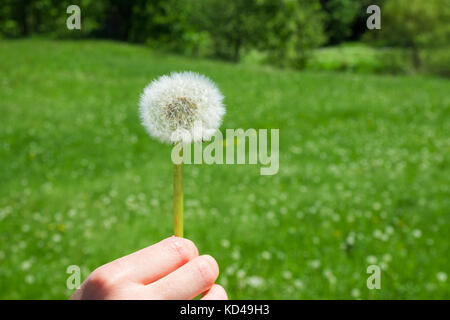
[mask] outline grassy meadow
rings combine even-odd
[[[450,83],[448,79],[419,76],[389,76],[312,71],[300,72],[260,66],[193,59],[153,51],[141,46],[102,41],[53,41],[33,39],[0,42],[0,299],[66,299],[74,292],[66,288],[68,265],[80,265],[84,278],[98,266],[154,243],[173,234],[171,148],[149,138],[140,123],[137,103],[143,88],[154,78],[171,71],[192,70],[206,75],[216,82],[224,95],[227,111],[222,128],[280,128],[280,171],[274,176],[260,176],[260,165],[185,165],[184,170],[185,206],[185,235],[196,243],[200,251],[215,256],[222,271],[217,283],[224,285],[232,299],[449,299],[450,165]],[[368,265],[381,266],[381,290],[369,290],[366,285]]]

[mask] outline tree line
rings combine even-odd
[[[196,56],[213,57],[237,62],[248,50],[258,50],[265,53],[269,62],[282,66],[304,67],[311,50],[318,47],[338,44],[349,41],[356,41],[364,37],[381,46],[397,46],[411,48],[416,65],[420,65],[419,49],[443,43],[448,35],[449,0],[242,0],[29,0],[3,0],[0,9],[0,36],[9,38],[22,37],[42,34],[60,38],[73,37],[104,38],[145,44],[151,47],[166,49]],[[383,9],[383,30],[369,32],[366,27],[366,8],[372,4],[377,4]],[[65,22],[67,18],[66,8],[73,3],[81,7],[82,27],[80,31],[67,30]]]

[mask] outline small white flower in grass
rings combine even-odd
[[[292,278],[292,273],[289,271],[283,271],[282,275],[284,279],[288,280]]]
[[[309,266],[314,269],[318,269],[321,265],[321,264],[320,260],[316,259],[317,260],[312,260],[309,262]]]
[[[324,270],[323,274],[327,279],[331,285],[334,285],[337,281],[336,277],[334,275],[331,270],[327,269],[325,270]]]
[[[30,284],[34,283],[35,279],[33,275],[26,275],[25,278],[25,282],[28,284]]]
[[[447,280],[447,274],[444,272],[438,272],[436,276],[439,282],[446,282]]]
[[[385,229],[386,234],[391,235],[394,233],[394,228],[391,226],[387,226]]]
[[[245,277],[246,275],[246,271],[242,269],[240,270],[238,270],[236,274],[237,278],[240,278],[241,279]]]
[[[248,285],[254,288],[256,288],[261,287],[264,283],[264,279],[260,277],[256,276],[252,276],[247,279]]]
[[[356,299],[358,299],[360,297],[360,293],[361,293],[359,289],[355,288],[351,290],[351,296]]]
[[[301,279],[297,279],[295,280],[294,281],[294,286],[298,289],[303,289],[304,287],[303,281],[299,280]]]
[[[347,245],[352,246],[355,244],[355,234],[352,230],[352,232],[350,232],[346,238],[346,240],[345,240],[347,244]]]
[[[234,264],[230,265],[230,266],[226,268],[225,273],[227,275],[232,275],[236,272],[237,266],[237,264]]]
[[[23,262],[22,261],[21,268],[21,269],[25,271],[31,268],[32,264],[32,261],[31,260],[27,260]]]
[[[202,75],[191,72],[181,72],[163,76],[153,81],[145,88],[140,100],[140,114],[143,125],[151,136],[165,143],[177,143],[181,142],[186,143],[208,140],[213,136],[221,124],[225,109],[223,105],[223,97],[216,85],[208,78]]]
[[[382,258],[384,262],[388,263],[389,262],[392,260],[392,255],[388,253],[386,254],[384,254]]]
[[[222,239],[221,242],[222,247],[227,248],[231,247],[230,246],[230,241],[226,239]]]
[[[370,255],[369,256],[368,255],[366,259],[367,263],[368,263],[372,265],[377,263],[377,261],[378,261],[376,256]]]
[[[263,251],[261,255],[264,260],[270,260],[272,256],[272,254],[268,251]]]
[[[231,255],[234,260],[239,260],[240,256],[240,252],[238,250],[234,250]]]
[[[422,233],[420,229],[414,229],[412,233],[413,237],[416,238],[420,238],[422,235]]]

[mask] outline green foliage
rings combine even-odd
[[[212,48],[214,56],[235,61],[239,61],[242,48],[256,45],[264,35],[265,29],[261,28],[262,10],[262,6],[255,1],[251,0],[231,0],[227,1],[219,0],[207,0],[203,1],[193,1],[198,5],[192,12],[192,22],[200,30],[207,32],[212,42]]]
[[[353,33],[353,25],[359,13],[365,11],[361,0],[329,0],[327,1],[320,1],[323,3],[323,7],[327,14],[326,17],[326,30],[331,44],[339,43],[348,39]]]
[[[305,1],[299,0],[295,1],[261,0],[257,1],[251,0],[232,0],[228,1],[218,0],[200,1],[197,9],[193,10],[193,25],[208,33],[212,42],[214,56],[223,58],[228,60],[239,61],[243,50],[258,48],[267,52],[270,62],[282,66],[303,67],[309,51],[323,43],[325,39],[322,26],[323,17],[320,13],[320,5],[318,1]]]
[[[190,16],[192,13],[192,8],[193,2],[189,1],[165,0],[150,1],[140,0],[134,2],[130,27],[129,40],[135,42],[144,42],[153,47],[164,48],[183,52],[185,48],[188,51],[200,43],[201,39],[195,35],[194,27],[190,23]],[[130,2],[126,2],[131,6]]]
[[[284,66],[291,66],[299,68],[303,68],[312,49],[317,47],[324,43],[326,39],[323,28],[323,21],[324,17],[321,11],[321,7],[319,1],[295,1],[285,0],[281,1],[273,0],[268,0],[268,11],[273,14],[265,21],[268,31],[264,40],[263,47],[267,49],[269,53],[269,61],[275,65]]]
[[[305,72],[241,65],[162,54],[140,46],[102,41],[58,41],[17,40],[0,42],[0,112],[0,299],[28,299],[67,298],[74,292],[66,288],[67,266],[76,264],[81,267],[83,279],[98,266],[142,248],[172,234],[172,168],[170,148],[150,139],[139,121],[137,102],[142,89],[151,79],[174,70],[191,70],[205,74],[214,80],[224,94],[227,111],[222,128],[280,128],[280,171],[275,176],[260,176],[258,165],[185,165],[185,235],[196,243],[201,254],[211,254],[218,260],[221,274],[218,280],[227,290],[231,299],[449,299],[449,227],[450,143],[448,132],[450,117],[449,80],[423,77],[385,76]],[[382,267],[381,290],[368,290],[366,268],[372,264]]]
[[[4,37],[13,37],[28,36],[38,34],[45,34],[57,37],[69,37],[76,38],[89,36],[96,30],[100,29],[100,22],[102,18],[102,13],[105,9],[107,3],[103,1],[89,0],[36,0],[32,1],[24,0],[5,0],[0,9],[0,34]],[[81,13],[82,17],[82,30],[74,32],[70,31],[66,28],[66,20],[68,16],[66,12],[67,7],[72,4],[77,5],[84,9]]]
[[[441,48],[429,49],[423,50],[423,59],[422,57],[424,68],[428,73],[433,74],[439,75],[447,77],[450,77],[450,46],[445,46]]]
[[[0,9],[0,36],[13,38],[43,34],[55,38],[106,38],[145,44],[151,48],[167,50],[191,56],[218,58],[231,61],[256,60],[283,67],[303,68],[308,65],[314,69],[339,70],[409,73],[415,70],[442,75],[448,75],[448,40],[450,36],[450,10],[449,0],[432,0],[428,1],[414,0],[255,0],[106,0],[5,0]],[[384,48],[374,55],[367,49],[367,58],[359,58],[365,49],[343,49],[338,45],[344,41],[357,41],[364,32],[367,43]],[[369,4],[378,4],[382,9],[382,30],[367,31],[366,24],[367,16],[366,9]],[[67,8],[71,3],[81,7],[82,29],[74,31],[66,28]],[[330,44],[337,45],[336,49],[330,48]],[[323,45],[328,46],[316,51]]]
[[[391,45],[407,47],[411,49],[413,63],[418,69],[421,65],[421,59],[419,50],[423,48],[435,48],[447,45],[450,38],[450,26],[447,21],[450,21],[450,0],[431,0],[427,1],[417,0],[392,0],[387,2],[383,10],[383,32],[379,35]]]
[[[32,2],[7,0],[0,12],[2,18],[1,35],[8,37],[25,36],[42,33],[49,34],[59,37],[101,37],[143,43],[155,48],[165,48],[178,52],[201,56],[210,56],[238,62],[243,50],[262,48],[270,51],[271,62],[285,66],[303,66],[308,52],[326,41],[323,30],[323,18],[319,1],[293,0],[206,0],[202,1],[158,0],[151,1],[139,0],[107,0],[103,1],[85,0],[72,1],[40,0]],[[66,9],[69,4],[80,5],[82,17],[82,31],[67,31],[65,22],[67,18]]]
[[[390,42],[391,45],[397,45],[409,47],[438,47],[448,43],[450,36],[450,27],[448,23],[450,20],[450,2],[447,0],[431,0],[427,1],[415,0],[391,0],[386,3],[383,12],[383,37]]]

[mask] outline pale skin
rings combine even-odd
[[[161,299],[185,300],[192,299],[201,294],[203,300],[227,300],[227,295],[223,287],[215,283],[219,273],[219,267],[214,258],[208,255],[199,256],[199,252],[193,242],[187,239],[172,236],[153,245],[113,261],[102,266],[93,271],[83,283],[80,288],[76,290],[71,299],[118,299],[122,300]]]

